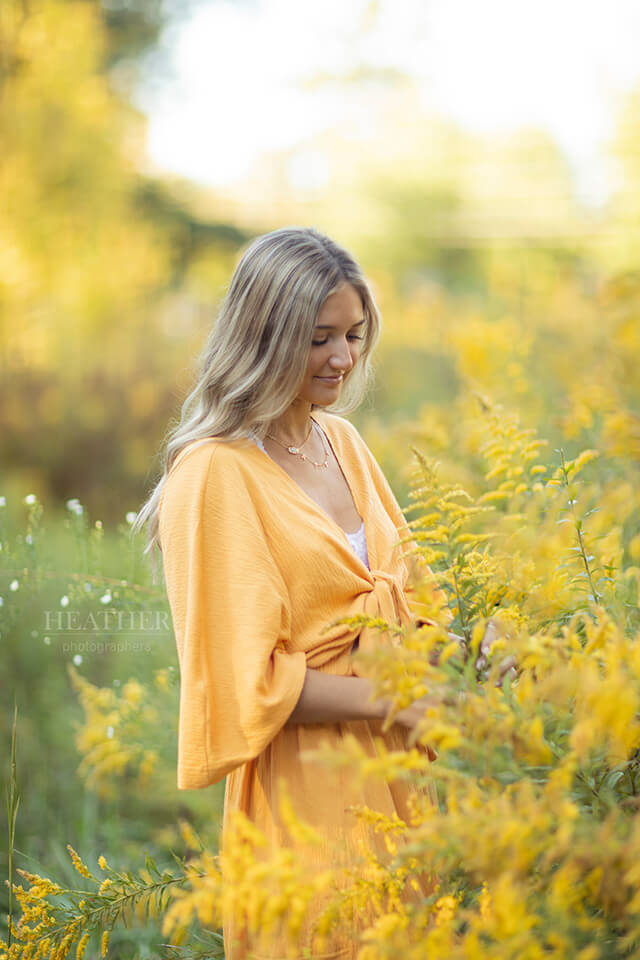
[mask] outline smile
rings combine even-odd
[[[319,376],[315,378],[327,383],[330,384],[337,384],[341,382],[343,378],[342,374],[341,376],[331,377],[321,377]]]

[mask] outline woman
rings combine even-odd
[[[308,851],[310,867],[357,863],[360,842],[370,843],[382,857],[386,848],[347,808],[363,804],[391,816],[409,817],[410,792],[404,783],[357,782],[343,771],[332,771],[306,753],[324,742],[338,746],[348,733],[372,757],[380,734],[389,749],[406,748],[408,733],[424,714],[425,701],[401,712],[392,728],[381,734],[388,703],[372,700],[372,687],[353,655],[356,650],[394,642],[386,633],[334,621],[363,613],[407,626],[416,620],[410,605],[412,570],[399,536],[408,533],[404,516],[380,468],[355,427],[341,415],[357,406],[368,380],[371,355],[379,335],[379,315],[371,291],[353,257],[315,229],[284,228],[255,239],[240,259],[205,351],[200,379],[183,407],[182,418],[168,443],[164,475],[136,522],[150,521],[149,547],[160,545],[182,676],[179,724],[178,787],[203,788],[226,777],[225,824],[232,810],[242,810],[275,845],[291,843],[279,813],[278,784],[283,777],[297,814],[320,831],[325,843]],[[259,943],[230,918],[224,929],[227,960],[288,956],[284,938]],[[343,960],[357,955],[356,934],[342,931],[321,954]],[[300,958],[311,943],[310,920],[300,936]]]

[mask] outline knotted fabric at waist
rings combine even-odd
[[[354,596],[352,603],[336,618],[362,616],[387,622],[390,626],[397,625],[408,626],[412,621],[412,615],[399,577],[379,569],[373,568],[369,571],[371,579],[368,583],[363,580],[363,590]],[[330,661],[349,653],[355,640],[359,635],[359,650],[370,650],[382,644],[399,642],[398,637],[391,631],[385,633],[379,629],[358,624],[338,623],[334,622],[322,632],[322,642],[309,651],[306,664],[311,668],[320,668]]]
[[[371,590],[362,594],[363,602],[363,613],[372,618],[381,618],[390,624],[399,623],[406,626],[411,622],[411,614],[403,588],[397,577],[383,570],[373,569],[370,572],[374,582]]]

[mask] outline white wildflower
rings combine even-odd
[[[15,579],[9,584],[9,589],[14,592],[18,590],[19,588],[19,583],[17,579]]]
[[[69,596],[65,595],[61,597],[60,601],[60,605],[64,607],[66,607],[69,603]]]
[[[73,663],[78,666],[82,663],[83,657],[82,659],[82,655],[78,654],[75,654],[73,658]]]
[[[107,590],[105,594],[100,598],[100,602],[104,604],[109,604],[107,603],[111,602],[112,598],[111,594],[109,590]]]
[[[35,494],[28,494],[24,499],[25,504],[30,505],[36,504],[37,498]]]

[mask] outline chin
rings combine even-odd
[[[326,406],[335,402],[340,396],[342,392],[342,385],[335,386],[327,385],[321,385],[313,391],[311,391],[309,399],[311,403],[317,404],[322,406]]]
[[[314,378],[305,391],[299,395],[299,399],[319,407],[326,407],[332,405],[340,398],[347,378],[343,377],[342,381],[337,384],[322,383]]]

